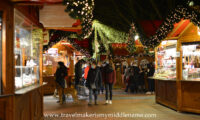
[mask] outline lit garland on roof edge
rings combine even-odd
[[[82,32],[79,37],[81,37],[83,39],[89,37],[92,33],[92,26],[93,14],[94,4],[94,0],[63,0],[63,4],[67,6],[65,10],[67,12],[68,12],[71,17],[75,19],[79,19],[81,20]]]
[[[68,42],[78,51],[87,57],[91,57],[91,53],[92,53],[94,52],[89,52],[85,49],[84,49],[75,42],[73,38],[70,37],[72,36],[76,33],[70,32],[56,30],[55,32],[55,30],[51,30],[50,32],[50,40],[52,39],[51,38],[53,39],[53,40],[48,43],[49,44],[42,49],[47,50],[49,49],[47,48],[50,48],[61,40],[66,39],[67,39]],[[51,37],[53,37],[55,38],[53,38]]]
[[[179,22],[182,18],[184,19],[188,19],[194,24],[197,26],[200,26],[200,13],[199,13],[194,10],[193,10],[187,6],[180,5],[182,6],[179,6],[170,14],[168,16],[160,27],[156,32],[157,33],[149,38],[148,38],[144,35],[143,35],[141,31],[136,30],[138,33],[139,34],[141,43],[145,46],[149,48],[154,48],[160,44],[162,40],[166,38],[168,34],[169,33],[173,30],[174,24]],[[135,32],[134,30],[133,32]]]

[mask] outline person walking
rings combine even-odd
[[[139,89],[140,94],[141,93],[145,93],[145,79],[144,81],[145,72],[143,68],[142,68],[140,64],[139,69],[139,83],[138,81],[139,87],[138,85]]]
[[[155,90],[154,79],[152,79],[148,78],[148,92],[145,94],[153,94]],[[148,64],[148,77],[153,77],[155,70],[155,68],[153,63],[154,62]]]
[[[64,89],[66,87],[65,84],[66,80],[65,82],[65,78],[68,74],[67,71],[67,67],[65,66],[63,62],[58,62],[58,66],[55,74],[57,86],[59,97],[59,101],[57,101],[61,103],[59,104],[63,104],[65,102],[65,98]]]
[[[102,77],[100,69],[100,66],[99,68],[94,60],[91,64],[91,68],[89,70],[87,78],[86,85],[88,87],[89,91],[89,101],[88,105],[92,105],[92,93],[94,96],[94,102],[96,106],[97,104],[97,98],[98,92],[102,85]]]
[[[78,89],[78,86],[80,81],[82,77],[83,72],[82,69],[82,65],[84,61],[83,60],[79,60],[75,65],[75,89]]]
[[[115,84],[116,80],[116,75],[115,68],[114,64],[111,59],[107,60],[106,61],[106,65],[104,71],[105,69],[105,76],[104,80],[106,81],[104,81],[106,93],[105,96],[106,100],[106,104],[112,104],[112,93],[113,85]],[[110,99],[109,101],[108,94],[109,92],[110,94]]]
[[[134,80],[133,80],[135,85],[134,88],[134,92],[137,93],[138,93],[139,81],[140,83],[139,76],[139,72],[140,70],[136,62],[135,64],[134,62],[133,67]]]
[[[124,82],[126,85],[125,92],[128,92],[130,87],[130,77],[131,71],[131,67],[130,66],[126,68],[124,76]]]

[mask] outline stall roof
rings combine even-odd
[[[25,4],[29,4],[33,3],[34,4],[38,3],[45,4],[49,4],[62,3],[63,0],[11,0],[9,1],[16,2]]]

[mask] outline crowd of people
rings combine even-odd
[[[149,77],[153,76],[153,75],[155,71],[155,69],[152,61],[151,63],[147,64],[147,68],[143,68],[140,66],[139,66],[135,63],[131,63],[131,65],[125,68],[124,79],[125,84],[126,82],[126,87],[125,92],[128,92],[130,89],[130,92],[135,93],[144,93],[146,92],[148,94],[153,94],[154,92],[154,80],[147,77]],[[147,80],[148,85],[148,89],[146,88],[145,83],[145,77],[147,78],[148,78]]]
[[[116,75],[115,66],[111,57],[102,62],[93,60],[89,61],[80,60],[76,63],[75,68],[75,82],[74,84],[77,91],[79,90],[79,86],[86,86],[89,91],[89,101],[88,105],[92,105],[92,99],[94,96],[94,104],[97,105],[98,94],[102,93],[103,94],[105,90],[105,104],[112,104],[113,88],[113,86],[116,82]],[[147,66],[147,69],[143,69],[140,65],[139,67],[136,63],[131,63],[131,65],[129,66],[124,68],[124,82],[126,85],[125,92],[129,91],[133,93],[142,93],[146,92],[151,95],[154,91],[154,83],[153,79],[148,79],[148,89],[149,90],[145,89],[145,81],[144,77],[146,74],[149,78],[149,76],[153,76],[155,69],[153,63],[149,63]],[[65,100],[65,96],[64,92],[65,84],[65,78],[67,75],[67,69],[62,62],[58,62],[58,68],[55,74],[56,80],[56,81],[58,85],[57,89],[59,90],[59,102],[64,104]]]
[[[105,104],[112,104],[112,93],[113,85],[114,85],[116,81],[116,77],[115,67],[113,62],[111,58],[109,58],[104,61],[105,62],[99,62],[101,61],[96,62],[95,60],[88,62],[89,61],[85,62],[84,60],[79,60],[75,66],[75,87],[78,91],[78,86],[81,85],[85,85],[89,90],[89,101],[88,105],[91,105],[92,103],[92,96],[94,96],[94,104],[97,105],[97,98],[98,94],[103,93],[105,89]]]

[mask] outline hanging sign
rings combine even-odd
[[[49,54],[53,55],[57,55],[58,53],[58,48],[51,48],[46,52]]]
[[[49,39],[49,31],[48,30],[44,30],[43,35],[43,45],[48,45]]]

